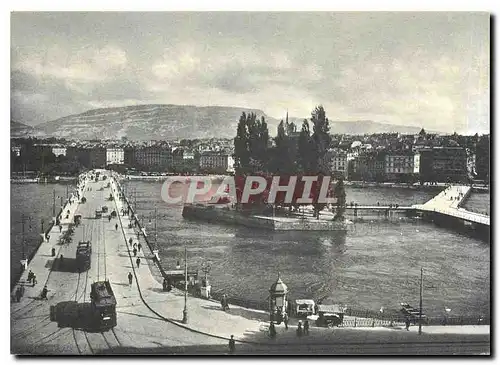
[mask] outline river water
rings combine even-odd
[[[184,248],[188,247],[188,265],[200,268],[203,263],[209,262],[211,269],[209,275],[215,292],[225,292],[231,297],[247,300],[266,301],[270,285],[276,280],[278,270],[289,289],[291,298],[326,298],[323,303],[343,303],[353,308],[378,311],[380,307],[398,309],[400,301],[418,305],[420,268],[424,267],[424,308],[428,315],[442,316],[445,306],[452,309],[452,315],[490,315],[490,244],[418,220],[405,221],[356,223],[346,233],[332,232],[269,232],[186,220],[182,218],[182,207],[167,205],[161,200],[161,182],[127,181],[125,185],[132,202],[136,200],[138,215],[144,218],[145,229],[153,236],[154,219],[150,219],[156,206],[158,212],[157,229],[161,261],[166,270],[174,268],[177,261],[183,262]],[[64,185],[12,185],[12,220],[19,220],[20,213],[32,211],[38,221],[43,217],[50,219],[52,207],[52,189],[56,187],[56,195],[66,191]],[[358,188],[346,187],[347,201],[362,204],[390,203],[404,205],[423,203],[435,195],[437,191],[424,191],[399,188]],[[11,245],[12,266],[18,266],[19,248],[19,224],[13,223]],[[471,200],[478,206],[489,206],[490,194],[473,194]]]

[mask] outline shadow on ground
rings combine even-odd
[[[51,269],[52,271],[61,272],[78,273],[79,271],[77,265],[76,259],[74,258],[63,258],[61,261],[61,258],[58,258],[54,260],[48,260],[45,266],[47,268]]]
[[[64,301],[66,302],[61,302],[54,306],[50,306],[50,320],[57,323],[59,328],[63,328],[67,327],[75,329],[83,330],[87,332],[101,332],[102,330],[92,325],[93,321],[93,312],[91,303],[80,303],[73,301]]]

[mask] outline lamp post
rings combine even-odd
[[[185,285],[184,302],[184,306],[182,323],[186,324],[188,321],[187,299],[188,282],[187,265],[187,246],[185,249]]]
[[[418,332],[420,336],[422,333],[422,323],[423,297],[423,267],[421,267],[420,287],[420,292],[419,311],[419,330]]]

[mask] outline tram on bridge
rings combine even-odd
[[[79,242],[77,247],[76,254],[76,263],[78,271],[79,272],[83,272],[89,269],[90,269],[91,263],[91,245],[90,241],[81,241],[83,242]]]
[[[116,299],[110,284],[108,280],[93,283],[91,286],[91,293],[90,293],[92,312],[92,327],[101,330],[108,330],[116,326],[117,322],[116,311]]]

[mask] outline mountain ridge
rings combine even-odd
[[[242,107],[182,105],[168,104],[145,104],[116,107],[91,109],[81,113],[73,114],[47,122],[42,123],[32,127],[19,123],[27,128],[23,129],[19,126],[13,129],[11,121],[11,135],[21,132],[40,137],[52,137],[72,139],[118,139],[125,137],[130,140],[153,140],[193,138],[234,138],[238,121],[242,113],[255,113],[259,119],[264,117],[269,127],[270,135],[274,136],[280,120],[267,115],[262,110]],[[370,120],[346,121],[340,121],[330,120],[330,130],[332,134],[347,134],[400,133],[418,133],[422,127],[416,127],[383,123]],[[294,121],[299,132],[301,123],[306,118],[289,117],[289,121]]]

